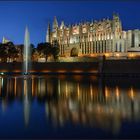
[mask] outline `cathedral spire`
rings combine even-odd
[[[47,32],[46,37],[46,42],[50,42],[50,31],[51,33],[50,26],[50,22],[48,22]]]
[[[10,40],[6,39],[3,35],[2,43],[4,44],[10,42]]]
[[[65,26],[64,21],[62,21],[60,27],[60,29],[63,29]]]
[[[56,16],[54,18],[53,27],[53,31],[56,31],[57,27],[58,29],[58,24]]]
[[[113,13],[113,19],[115,20],[119,20],[119,14],[114,12]]]

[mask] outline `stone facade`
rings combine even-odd
[[[132,30],[124,31],[122,28],[122,24],[120,18],[118,14],[113,14],[113,18],[111,19],[105,19],[98,21],[94,21],[82,23],[66,26],[62,20],[60,27],[58,24],[56,17],[54,17],[54,23],[53,21],[52,31],[49,23],[46,38],[46,42],[51,42],[51,43],[55,40],[59,41],[60,52],[60,56],[72,56],[73,54],[73,50],[79,56],[92,55],[97,54],[114,53],[116,52],[123,53],[136,51],[140,51],[140,31],[138,30]]]

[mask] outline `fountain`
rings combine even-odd
[[[27,27],[26,26],[25,33],[24,42],[24,46],[23,61],[24,61],[23,64],[23,71],[24,75],[28,75],[30,70],[31,62],[30,47],[30,37],[29,32]]]

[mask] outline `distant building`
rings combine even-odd
[[[11,41],[9,40],[4,37],[3,36],[2,43],[5,44],[7,43]]]
[[[119,53],[134,52],[139,52],[140,50],[140,30],[136,29],[137,30],[132,30],[124,31],[122,27],[122,23],[118,14],[113,14],[113,18],[111,19],[103,19],[99,21],[86,22],[67,26],[64,23],[64,21],[62,21],[60,27],[58,24],[56,17],[54,17],[54,21],[52,27],[52,31],[49,22],[48,26],[46,40],[48,42],[52,42],[56,39],[59,43],[60,47],[60,56],[71,56],[74,49],[78,54],[78,56],[81,56],[94,54],[115,53],[115,52]]]

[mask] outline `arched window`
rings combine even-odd
[[[122,44],[120,42],[120,52],[122,52]]]
[[[117,52],[117,46],[118,46],[116,42],[115,52]]]
[[[106,54],[106,39],[105,41],[104,50]]]

